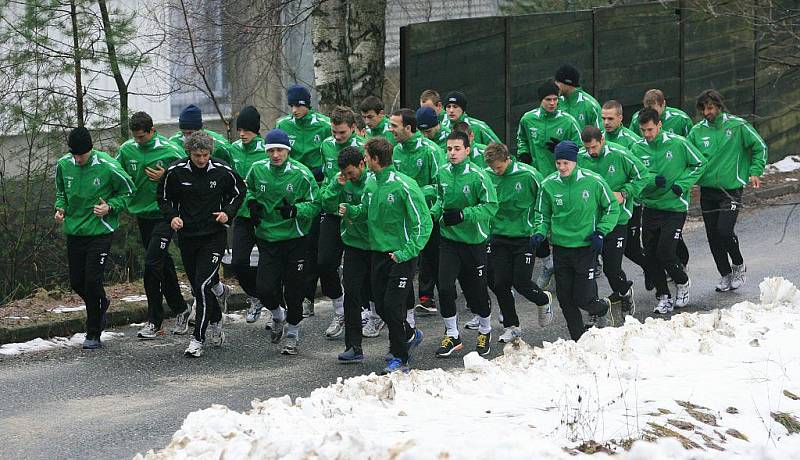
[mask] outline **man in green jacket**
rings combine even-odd
[[[558,300],[572,339],[577,341],[584,332],[584,324],[580,308],[588,312],[596,327],[604,327],[610,324],[608,312],[611,304],[607,299],[598,299],[595,268],[596,257],[603,249],[605,236],[613,230],[619,215],[619,205],[607,183],[597,174],[577,166],[578,145],[571,141],[562,141],[555,148],[555,153],[557,171],[544,179],[537,203],[537,224],[530,244],[535,247],[543,242],[548,235],[552,244]]]
[[[538,197],[542,177],[533,167],[517,161],[509,154],[507,147],[503,144],[492,143],[485,149],[484,156],[489,166],[487,170],[496,190],[498,201],[498,210],[494,218],[492,232],[488,252],[489,286],[496,295],[502,314],[502,322],[505,329],[498,342],[507,343],[522,335],[512,289],[537,305],[539,327],[544,327],[552,322],[552,296],[548,291],[543,291],[531,280],[535,259],[529,240],[533,233],[535,220],[535,204]]]
[[[399,371],[408,372],[411,353],[421,343],[423,336],[422,332],[408,324],[405,319],[407,315],[406,300],[413,291],[412,285],[416,264],[416,259],[430,236],[432,226],[424,195],[414,180],[396,170],[392,161],[393,148],[387,140],[382,138],[372,138],[365,143],[366,164],[375,175],[367,179],[363,195],[367,199],[358,205],[340,203],[339,211],[341,216],[354,222],[366,223],[369,236],[369,246],[371,250],[371,287],[377,310],[389,330],[390,354],[384,373]]]
[[[68,138],[69,153],[58,160],[56,168],[55,222],[62,225],[66,240],[70,286],[82,299],[86,306],[86,337],[83,343],[83,349],[94,349],[102,347],[101,335],[110,301],[106,295],[103,285],[105,262],[109,257],[113,232],[118,228],[120,212],[125,209],[136,189],[129,175],[106,153],[94,150],[91,135],[85,127],[72,129]]]
[[[211,157],[223,160],[232,166],[232,157],[230,151],[230,144],[226,138],[220,134],[208,129],[203,129],[202,110],[198,107],[192,104],[182,110],[179,116],[179,131],[168,139],[183,150],[185,139],[194,132],[201,130],[205,132],[214,139],[214,150]]]
[[[689,134],[688,139],[704,156],[707,162],[706,168],[699,180],[701,207],[710,249],[721,278],[716,290],[721,292],[738,289],[746,282],[746,269],[734,229],[738,214],[743,189],[748,183],[759,189],[768,154],[767,145],[750,124],[742,118],[728,113],[723,98],[718,91],[709,89],[700,94],[697,100],[697,109],[705,118],[694,126]]]
[[[491,351],[491,314],[487,286],[487,263],[486,246],[493,220],[498,208],[496,191],[486,171],[470,161],[470,143],[467,134],[454,130],[448,137],[448,164],[440,169],[436,203],[431,210],[434,219],[439,223],[441,236],[439,250],[439,288],[442,317],[446,328],[446,332],[436,353],[437,357],[447,357],[463,348],[458,329],[456,305],[456,279],[461,286],[469,309],[480,317],[476,350],[483,357]]]
[[[601,108],[596,99],[580,87],[580,75],[578,70],[574,67],[568,64],[564,64],[556,70],[554,80],[560,91],[559,108],[573,116],[578,123],[580,129],[587,125],[595,126],[599,128],[601,125]]]
[[[641,111],[639,121],[644,141],[636,144],[633,152],[652,173],[653,178],[643,189],[640,199],[644,206],[642,217],[642,236],[645,258],[645,271],[655,286],[658,303],[653,313],[665,314],[688,305],[690,280],[676,253],[689,207],[691,188],[701,176],[706,166],[705,159],[686,139],[678,135],[661,131],[662,121],[656,109],[646,108]],[[676,297],[673,301],[666,279],[667,272],[676,284]]]
[[[446,141],[448,133],[441,129],[441,124],[435,112],[432,108],[426,106],[418,108],[416,112],[417,126],[418,130],[422,132],[424,136],[435,143],[439,148],[439,164],[444,164],[446,161]]]
[[[419,101],[420,107],[428,107],[434,110],[440,124],[443,124],[446,117],[446,112],[442,103],[441,97],[439,93],[432,89],[426,89],[420,94]]]
[[[474,137],[474,133],[466,122],[458,122],[453,127],[453,131],[460,131],[467,135],[470,142],[470,155],[469,160],[473,163],[481,168],[485,169],[487,165],[483,156],[484,152],[487,147],[487,145],[475,142]]]
[[[466,111],[467,105],[467,99],[464,93],[457,91],[451,91],[445,98],[445,106],[446,116],[442,123],[442,129],[449,133],[452,129],[454,124],[463,121],[469,124],[473,131],[477,142],[487,145],[492,142],[501,142],[499,138],[488,124],[476,118],[467,115]]]
[[[283,337],[286,326],[286,341],[281,353],[289,355],[297,355],[299,345],[299,324],[303,318],[302,306],[306,264],[311,227],[320,209],[317,184],[310,170],[300,162],[289,157],[291,148],[288,134],[278,128],[267,133],[264,144],[269,159],[254,162],[245,180],[247,187],[245,205],[249,208],[251,219],[255,227],[259,256],[257,280],[261,301],[272,313],[271,341],[278,344]],[[280,306],[284,301],[288,311],[288,316]]]
[[[359,103],[359,109],[364,120],[367,126],[366,131],[366,140],[378,136],[386,138],[393,145],[398,144],[392,133],[388,118],[385,113],[383,102],[378,98],[374,96],[369,96]]]
[[[142,339],[154,339],[166,333],[162,328],[163,317],[162,296],[166,299],[168,305],[177,318],[172,332],[176,334],[184,334],[188,332],[188,317],[192,311],[186,311],[186,304],[179,287],[174,262],[169,253],[169,245],[175,233],[164,218],[157,201],[157,191],[158,183],[171,163],[186,157],[184,150],[172,143],[165,137],[156,132],[152,119],[146,112],[137,112],[130,118],[129,125],[133,138],[123,143],[120,147],[117,158],[122,167],[132,178],[137,188],[127,208],[128,212],[136,218],[145,252],[144,285],[148,303],[148,318],[146,324],[138,332],[137,336]],[[220,284],[214,287],[218,296],[227,298],[224,285]]]
[[[622,259],[625,252],[628,222],[633,215],[634,204],[650,177],[647,168],[628,150],[620,145],[606,141],[603,131],[593,126],[585,126],[581,136],[584,147],[578,154],[578,166],[595,173],[603,178],[613,192],[614,198],[620,207],[619,217],[612,231],[606,234],[602,251],[603,269],[612,291],[609,299],[613,305],[621,303],[622,315],[633,315],[635,311],[633,291],[633,282],[628,279],[622,267]]]
[[[679,135],[684,137],[688,135],[692,127],[692,119],[683,111],[679,109],[667,106],[664,93],[658,89],[650,89],[645,94],[643,98],[643,107],[655,109],[658,113],[662,122],[662,131]],[[630,128],[636,135],[643,136],[640,127],[639,116],[642,111],[638,111],[631,118]]]

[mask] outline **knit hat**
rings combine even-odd
[[[556,160],[566,160],[574,162],[577,162],[578,146],[574,142],[569,140],[565,140],[557,144],[554,152]]]
[[[427,107],[420,107],[416,112],[417,128],[421,130],[427,130],[432,128],[438,125],[439,123],[438,117],[436,113],[433,108]]]
[[[203,128],[202,113],[200,108],[192,104],[183,109],[179,116],[179,129],[194,130],[199,130]]]
[[[300,106],[311,107],[311,95],[308,89],[301,85],[291,85],[287,91],[287,95],[288,105],[293,106]]]
[[[465,112],[467,108],[467,101],[466,97],[464,93],[459,91],[452,91],[447,94],[445,101],[445,106],[452,103],[458,105]]]
[[[69,152],[73,154],[85,154],[93,149],[93,144],[90,132],[84,127],[78,127],[71,131],[68,136],[68,140]]]
[[[272,148],[280,148],[288,150],[291,150],[290,144],[290,140],[286,132],[280,129],[276,128],[269,131],[266,136],[265,141],[265,150],[268,150]]]
[[[258,133],[260,129],[261,116],[255,107],[251,106],[245,106],[240,112],[237,118],[236,123],[237,128],[243,129],[251,132]]]
[[[556,70],[555,75],[555,80],[562,83],[575,87],[580,86],[580,81],[579,71],[574,67],[568,64],[564,64]]]
[[[548,81],[541,85],[538,89],[538,100],[541,101],[548,96],[552,95],[559,96],[559,89],[557,85],[552,81]]]

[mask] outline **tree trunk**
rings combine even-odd
[[[383,90],[385,63],[385,39],[386,31],[385,22],[386,0],[355,0],[350,3],[349,35],[352,46],[348,58],[352,84],[352,106],[355,107],[360,101],[369,96],[375,96],[382,99]]]
[[[329,113],[337,105],[352,106],[352,82],[347,59],[350,53],[348,28],[348,5],[346,0],[327,0],[319,5],[313,14],[313,25],[312,44],[314,51],[314,67],[315,85],[319,100],[319,109],[325,113]]]
[[[73,45],[74,72],[75,86],[76,112],[77,127],[84,127],[84,95],[82,83],[82,77],[81,54],[79,43],[77,19],[77,10],[75,0],[70,0],[70,17],[71,21]]]
[[[128,91],[128,86],[120,70],[116,51],[114,31],[111,28],[111,23],[107,6],[106,0],[98,0],[102,20],[110,67],[117,87],[120,99],[119,106],[120,136],[121,141],[127,140],[129,136],[128,117],[128,100],[129,96]]]

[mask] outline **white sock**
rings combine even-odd
[[[223,283],[219,282],[216,285],[211,288],[211,290],[215,296],[219,296],[223,294],[224,292],[224,287]]]
[[[342,316],[344,315],[344,295],[343,295],[336,299],[332,299],[334,310],[335,315]]]
[[[406,318],[406,322],[408,323],[411,328],[415,328],[415,316],[413,308],[412,310],[407,310]]]
[[[480,317],[479,315],[479,327],[478,329],[481,334],[487,334],[491,332],[491,318],[490,316],[484,317]]]
[[[299,337],[299,324],[295,325],[288,324],[287,329],[287,336]]]
[[[459,336],[457,321],[457,315],[447,318],[443,318],[446,328],[446,335],[457,339]]]
[[[544,259],[544,268],[548,269],[549,270],[553,268],[553,262],[552,253],[545,258]]]
[[[281,322],[285,321],[285,309],[279,306],[279,307],[270,310],[272,314],[273,319],[277,322]]]

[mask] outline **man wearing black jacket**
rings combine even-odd
[[[185,354],[188,358],[202,356],[206,330],[211,325],[211,345],[217,347],[222,346],[225,337],[222,328],[222,311],[211,287],[216,278],[226,242],[226,228],[230,219],[235,216],[245,196],[245,185],[239,175],[224,162],[210,157],[215,141],[207,134],[199,130],[188,137],[185,143],[189,158],[176,161],[170,166],[159,185],[158,198],[160,208],[172,228],[178,232],[180,252],[186,272],[196,297],[196,320],[193,335]]]

